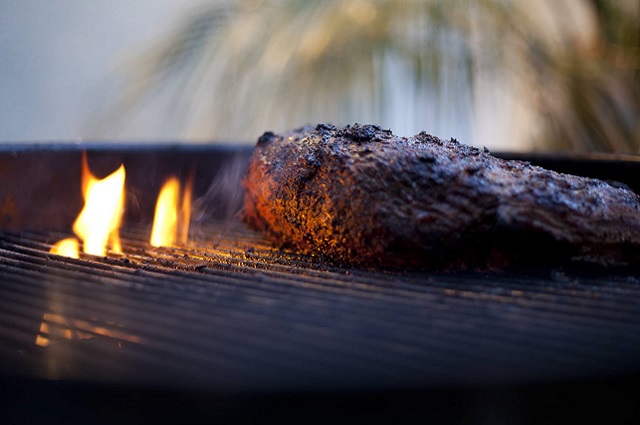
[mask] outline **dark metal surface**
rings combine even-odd
[[[99,258],[87,256],[74,260],[48,254],[51,243],[67,235],[62,233],[73,217],[45,226],[48,215],[32,213],[42,221],[34,226],[4,224],[0,236],[0,378],[3,384],[2,408],[8,408],[10,422],[67,423],[71,410],[90,422],[115,422],[170,418],[180,421],[186,408],[202,421],[219,419],[216,413],[232,415],[230,420],[263,422],[272,417],[301,420],[333,420],[345,414],[374,419],[407,419],[417,422],[440,415],[446,423],[546,423],[590,415],[598,404],[610,405],[628,418],[637,416],[638,391],[627,390],[640,383],[640,283],[637,270],[588,268],[575,264],[552,268],[438,273],[412,270],[359,270],[275,249],[233,217],[234,207],[208,209],[205,203],[237,205],[237,178],[249,151],[223,151],[214,160],[204,151],[182,153],[181,168],[186,170],[200,156],[197,194],[202,214],[192,230],[190,244],[174,249],[154,249],[146,243],[150,225],[141,209],[129,218],[123,241],[125,254]],[[79,168],[79,150],[62,152],[69,162],[63,166],[38,150],[22,160],[34,170],[44,169]],[[131,172],[138,199],[156,197],[139,187],[158,185],[166,169]],[[626,169],[610,161],[596,171],[634,187],[639,167]],[[9,196],[24,207],[36,199],[33,189],[45,176],[31,182],[28,196],[11,190],[17,185],[5,181],[1,187],[5,207]],[[132,169],[145,166],[144,152],[118,153]],[[241,158],[239,168],[223,171],[228,157]],[[168,163],[174,152],[150,152]],[[167,414],[165,404],[183,409],[176,415]],[[20,173],[15,163],[5,174],[16,178]],[[0,155],[0,164],[12,163],[8,156]],[[153,404],[146,404],[138,397],[151,397]],[[217,183],[234,178],[229,187]]]
[[[275,250],[237,221],[201,229],[201,240],[178,249],[152,249],[143,241],[146,229],[129,229],[125,255],[75,260],[47,254],[49,244],[62,235],[23,232],[2,234],[0,246],[0,375],[15,379],[115,385],[125,389],[136,387],[190,391],[212,391],[218,394],[337,392],[359,394],[363,392],[432,390],[440,388],[474,389],[628,378],[640,375],[640,280],[632,273],[569,269],[450,273],[354,270]]]

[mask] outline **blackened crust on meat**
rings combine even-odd
[[[280,135],[265,133],[259,140],[243,182],[245,189],[244,220],[277,245],[328,257],[336,261],[362,265],[441,267],[455,265],[479,265],[533,260],[552,263],[559,259],[578,258],[603,263],[637,263],[640,244],[640,202],[636,194],[598,180],[557,173],[519,161],[502,160],[474,147],[463,145],[454,140],[446,141],[423,132],[411,138],[397,137],[377,126],[356,124],[342,128],[321,124]]]

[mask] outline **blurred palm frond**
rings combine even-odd
[[[518,26],[511,25],[510,34],[518,41],[521,48],[512,50],[520,69],[515,74],[530,90],[535,109],[542,118],[541,145],[558,149],[627,153],[640,153],[640,2],[632,0],[586,0],[582,2],[556,2],[549,9],[551,23],[541,26],[536,17],[525,10],[518,11]],[[555,37],[548,33],[551,28],[556,31]]]
[[[525,137],[536,137],[537,146],[558,149],[624,152],[640,152],[640,4],[635,0],[544,0],[533,2],[498,0],[247,0],[211,2],[153,49],[136,59],[111,121],[133,118],[144,106],[162,99],[168,106],[164,123],[168,132],[211,139],[253,139],[263,131],[288,129],[308,122],[325,121],[337,124],[369,121],[389,126],[403,120],[415,128],[426,122],[425,114],[450,108],[449,118],[468,122],[472,113],[464,115],[471,102],[472,86],[482,74],[500,73],[498,88],[520,98],[539,127]],[[474,104],[491,109],[492,105],[475,98]],[[495,125],[505,125],[495,117]]]

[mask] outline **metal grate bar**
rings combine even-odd
[[[19,373],[43,377],[163,382],[231,387],[303,387],[317,385],[393,384],[406,386],[428,383],[477,383],[529,381],[615,373],[639,368],[640,340],[640,282],[632,273],[578,272],[565,270],[445,273],[414,271],[349,269],[317,259],[276,250],[239,224],[219,223],[198,230],[199,239],[183,247],[154,249],[145,244],[146,228],[128,228],[123,239],[125,255],[68,259],[48,254],[51,243],[64,235],[28,232],[3,234],[0,239],[0,341],[6,342],[0,356],[22,366]],[[36,345],[36,338],[48,338],[50,345]],[[56,369],[46,368],[54,356]]]
[[[452,302],[459,303],[457,311],[458,312],[463,315],[467,315],[474,312],[473,308],[472,310],[468,309],[469,305],[469,300],[465,296],[459,297],[457,293],[453,293],[454,297],[452,298]],[[606,322],[603,324],[598,322],[597,317],[586,316],[588,317],[579,319],[579,322],[584,322],[585,320],[595,322],[590,324],[597,327],[597,325],[604,326],[608,326]],[[501,297],[492,295],[486,298],[486,299],[494,301],[498,298],[498,302],[508,302],[503,299],[507,297]],[[542,313],[538,312],[538,309],[532,309],[534,315],[537,311],[539,317],[541,314],[543,319],[549,315],[548,309]],[[627,319],[631,320],[633,311],[629,309],[629,317],[622,317],[622,319]],[[574,315],[566,314],[569,319],[575,319],[576,316],[574,311]],[[255,285],[250,285],[248,290],[255,290]],[[551,303],[551,305],[557,307],[554,309],[558,310],[557,306],[558,302]],[[237,290],[239,286],[235,286],[232,290]],[[446,291],[451,295],[451,291],[450,289]],[[581,305],[582,313],[584,313],[584,309]],[[617,320],[621,319],[620,315],[618,315]],[[538,325],[542,325],[541,324],[538,320]],[[535,317],[533,318],[537,320],[539,318]],[[432,297],[429,301],[433,301]],[[425,302],[424,298],[421,302]],[[477,301],[472,299],[471,301]],[[329,306],[330,309],[333,306]],[[527,314],[529,311],[527,309]],[[635,306],[637,307],[637,303]],[[617,312],[619,313],[619,309]],[[479,298],[482,299],[482,297]],[[633,306],[633,304],[630,305]],[[528,306],[531,307],[531,305]]]

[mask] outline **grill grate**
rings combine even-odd
[[[32,232],[4,233],[0,239],[0,356],[3,374],[29,378],[170,386],[174,388],[204,388],[224,391],[424,388],[455,385],[465,386],[530,383],[613,376],[640,371],[640,280],[630,271],[559,269],[445,273],[414,271],[349,269],[317,259],[276,250],[238,222],[208,224],[195,235],[196,242],[174,249],[151,249],[144,240],[147,229],[134,227],[124,230],[125,255],[75,260],[49,255],[50,243],[65,235]]]

